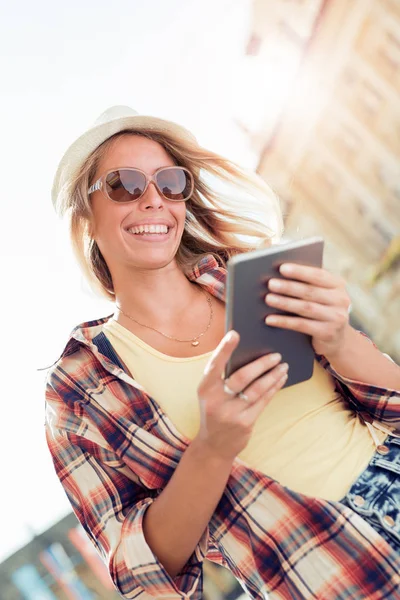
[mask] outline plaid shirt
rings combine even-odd
[[[294,492],[236,458],[226,487],[218,505],[194,552],[180,573],[174,579],[169,575],[147,544],[143,534],[142,523],[145,511],[168,483],[190,441],[181,434],[156,402],[125,372],[117,355],[101,329],[110,316],[75,326],[61,356],[49,369],[46,379],[46,435],[56,472],[77,517],[106,563],[116,588],[124,598],[201,600],[203,580],[202,565],[204,557],[228,568],[240,582],[252,599],[281,599],[372,600],[400,598],[400,557],[362,518],[340,503],[316,499]],[[355,409],[395,425],[400,423],[400,393],[345,379],[334,371],[324,357],[316,357],[334,378],[338,389],[352,404]],[[188,278],[202,285],[217,298],[224,300],[226,271],[211,255],[201,259]]]

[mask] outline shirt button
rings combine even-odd
[[[358,495],[356,495],[353,500],[354,504],[359,507],[363,506],[365,502],[364,498],[362,496]]]
[[[391,516],[387,515],[386,514],[383,518],[383,520],[388,526],[393,527],[395,525],[395,521]]]
[[[377,448],[377,452],[382,455],[387,455],[389,452],[389,448],[385,445],[379,445]]]

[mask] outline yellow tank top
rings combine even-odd
[[[315,360],[313,375],[311,379],[278,392],[261,414],[255,424],[252,435],[247,446],[238,456],[252,468],[257,469],[295,491],[329,500],[341,500],[354,482],[367,465],[375,451],[374,443],[368,431],[348,404],[335,390],[332,377]],[[105,334],[122,360],[127,366],[134,378],[161,407],[181,433],[190,439],[195,437],[199,429],[200,417],[197,388],[212,352],[189,358],[179,358],[168,356],[154,349],[112,318],[102,326]],[[382,442],[387,435],[378,431],[377,435]]]

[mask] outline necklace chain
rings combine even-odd
[[[213,309],[211,299],[205,291],[204,292],[210,311],[210,315],[208,324],[205,330],[198,335],[190,339],[183,340],[166,334],[155,328],[144,324],[138,321],[131,316],[126,313],[116,304],[117,309],[124,315],[139,325],[150,329],[156,332],[169,339],[180,342],[189,342],[194,346],[199,345],[199,338],[203,336],[207,332],[211,325],[213,317]]]

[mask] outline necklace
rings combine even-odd
[[[206,328],[203,332],[196,336],[188,340],[182,340],[172,336],[163,333],[157,329],[139,322],[131,316],[126,313],[116,304],[116,306],[120,312],[133,321],[143,327],[145,327],[155,331],[165,337],[172,340],[180,342],[190,342],[192,346],[199,346],[199,338],[203,336],[207,332],[211,325],[213,316],[213,309],[211,299],[204,291],[205,296],[209,306],[210,312],[210,316],[208,324]]]

